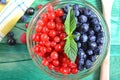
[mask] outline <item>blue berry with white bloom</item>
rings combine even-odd
[[[21,18],[22,23],[23,22],[26,22],[27,20],[27,16],[25,15],[24,14]]]

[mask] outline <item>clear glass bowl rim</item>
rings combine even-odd
[[[78,4],[82,6],[88,7],[92,9],[99,19],[101,23],[101,24],[103,27],[104,32],[105,32],[103,48],[102,49],[102,53],[97,59],[93,65],[95,65],[92,68],[84,70],[85,71],[82,71],[75,75],[73,74],[65,76],[67,75],[63,75],[49,70],[42,66],[41,61],[41,59],[34,53],[32,49],[35,44],[36,43],[32,42],[32,36],[30,36],[34,33],[35,29],[36,22],[40,14],[42,14],[47,7],[47,5],[50,3],[48,3],[36,13],[32,19],[29,24],[29,27],[27,31],[27,47],[30,54],[32,58],[32,59],[34,62],[40,69],[41,70],[51,76],[58,79],[68,79],[68,80],[72,79],[70,80],[75,79],[79,79],[84,77],[90,74],[95,71],[95,70],[99,68],[103,61],[106,56],[107,52],[109,48],[109,46],[110,42],[109,44],[110,39],[109,30],[105,20],[103,17],[101,12],[94,7],[94,6],[87,2],[83,0],[73,0],[75,1],[67,0],[60,0],[60,3],[57,2],[57,0],[53,2],[49,2],[52,4],[55,4],[52,6],[58,6],[58,5],[60,6],[67,3],[68,5],[68,3],[71,4]]]

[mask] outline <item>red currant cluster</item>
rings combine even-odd
[[[64,52],[64,48],[65,42],[64,38],[66,37],[66,33],[64,31],[64,25],[63,21],[61,17],[62,17],[64,13],[62,9],[53,10],[55,9],[50,5],[48,8],[48,12],[46,14],[42,14],[40,19],[37,22],[36,29],[36,33],[34,33],[32,38],[33,42],[36,42],[36,44],[33,48],[34,52],[40,57],[42,58],[42,65],[47,66],[51,70],[56,70],[54,71],[59,72],[65,75],[70,74],[76,74],[78,72],[77,65],[76,63],[72,63],[68,58]]]

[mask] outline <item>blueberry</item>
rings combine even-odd
[[[99,45],[103,45],[103,38],[98,38],[97,41],[98,46]]]
[[[76,26],[77,26],[78,30],[79,28],[82,24],[83,23],[78,22]]]
[[[97,61],[96,60],[96,55],[92,55],[91,57],[90,55],[90,60],[93,62]]]
[[[93,17],[95,18],[92,18],[91,22],[94,26],[95,25],[99,24],[99,21],[97,17]]]
[[[75,39],[75,41],[79,41],[80,40],[80,36],[76,36]]]
[[[2,4],[6,4],[7,1],[5,0],[0,0]]]
[[[98,55],[101,54],[101,50],[102,49],[98,48],[94,50],[94,54]]]
[[[27,16],[25,15],[24,14],[21,18],[21,21],[24,22],[27,20]]]
[[[86,51],[88,48],[88,43],[86,42],[84,44],[83,42],[81,46],[83,49],[84,50]]]
[[[93,13],[91,9],[85,8],[84,9],[84,15],[89,16],[93,14],[91,13]]]
[[[79,32],[75,32],[73,33],[75,37],[75,41],[79,41],[80,39],[80,33]]]
[[[79,48],[81,47],[81,43],[79,42],[77,42],[78,49]]]
[[[89,17],[89,19],[95,18],[97,16],[93,13],[87,17]]]
[[[13,38],[8,38],[7,43],[10,45],[15,45],[16,44],[16,40]]]
[[[89,30],[88,33],[90,35],[94,35],[95,34],[94,30]]]
[[[80,37],[80,41],[83,42],[87,42],[88,38],[89,37],[85,34],[82,34]]]
[[[77,32],[77,31],[73,33],[75,37],[76,36],[80,36],[80,32]]]
[[[14,37],[14,33],[13,32],[9,32],[7,35],[8,37],[13,38]]]
[[[27,9],[26,14],[29,15],[33,15],[35,13],[35,9],[31,7]]]
[[[84,12],[85,7],[80,7],[79,10],[80,14],[83,14]]]
[[[85,23],[80,26],[82,32],[87,32],[89,28],[89,25]]]
[[[84,66],[83,65],[79,65],[78,68],[80,71],[84,70]]]
[[[102,31],[100,31],[97,35],[98,38],[103,38],[104,36],[104,32]]]
[[[87,69],[88,69],[92,67],[92,63],[91,60],[87,59],[85,63],[86,70]]]
[[[79,48],[78,53],[79,58],[81,59],[82,58],[86,59],[86,55],[84,51],[82,50],[84,49]]]
[[[79,59],[79,63],[80,65],[84,65],[84,59],[82,58],[83,59]]]
[[[74,13],[76,17],[80,15],[80,14],[79,10],[76,10],[75,8]]]
[[[67,14],[64,13],[62,17],[62,20],[65,21]]]
[[[78,20],[77,16],[76,18],[75,16],[76,24],[80,23],[78,21]]]
[[[90,35],[89,37],[89,41],[92,42],[96,41],[96,37],[94,35]]]
[[[96,42],[89,42],[89,46],[93,51],[97,46]]]
[[[84,23],[87,22],[88,19],[87,18],[85,15],[80,15],[79,17],[79,21],[80,23]]]
[[[78,4],[74,4],[73,6],[73,10],[78,10],[79,9],[79,5]]]
[[[94,31],[99,32],[101,30],[101,26],[98,24],[99,25],[94,25]]]
[[[89,55],[93,55],[93,50],[89,49],[89,51],[88,49],[86,53]]]
[[[68,13],[70,6],[68,3],[64,8],[64,10],[63,8],[64,12]]]

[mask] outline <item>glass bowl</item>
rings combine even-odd
[[[32,19],[30,23],[29,22],[29,27],[27,31],[27,46],[30,54],[32,58],[32,59],[37,66],[44,72],[50,76],[57,79],[66,80],[73,80],[73,79],[75,80],[80,79],[90,74],[100,67],[101,64],[106,56],[108,50],[109,44],[109,33],[107,25],[102,15],[99,11],[100,10],[98,10],[89,3],[84,0],[56,0],[52,1],[48,3],[39,10]],[[63,75],[60,73],[58,73],[52,70],[49,70],[46,66],[45,68],[42,64],[42,59],[33,52],[33,45],[34,47],[36,43],[32,41],[32,36],[35,32],[35,29],[37,21],[40,17],[41,14],[46,13],[48,5],[48,4],[52,4],[52,7],[53,5],[55,9],[61,8],[67,4],[73,5],[74,4],[79,4],[79,6],[84,7],[86,7],[92,9],[92,10],[96,15],[99,19],[99,20],[104,32],[104,39],[103,39],[104,41],[102,49],[101,55],[97,56],[97,58],[95,62],[93,63],[91,68],[89,69],[85,69],[82,71],[80,71],[76,74]]]

